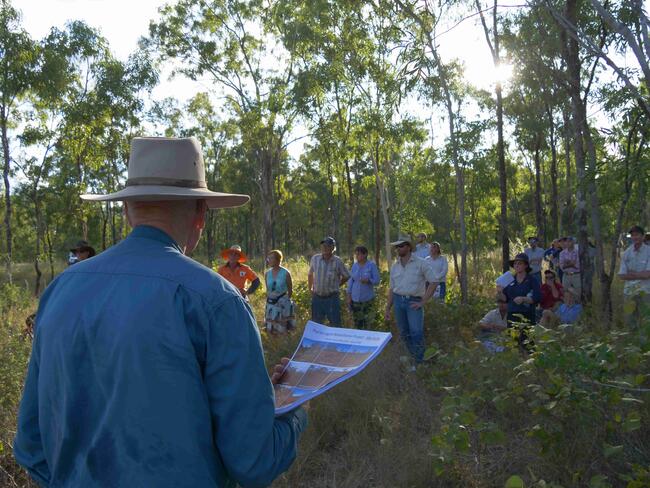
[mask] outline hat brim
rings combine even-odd
[[[413,245],[410,241],[403,240],[399,240],[397,241],[392,242],[389,244],[393,247],[396,247],[400,245],[405,243],[409,245],[412,249]]]
[[[533,270],[532,269],[529,264],[525,260],[519,259],[514,259],[509,261],[509,265],[510,267],[514,267],[515,260],[516,261],[520,261],[526,263],[527,265],[526,271],[529,273]]]
[[[117,192],[104,195],[88,194],[81,195],[82,199],[88,201],[159,201],[186,200],[193,199],[206,201],[208,208],[212,209],[223,208],[232,208],[241,206],[247,203],[250,199],[249,195],[214,192],[203,188],[184,188],[169,186],[152,186],[138,185],[136,186],[129,186]]]
[[[244,252],[231,249],[228,248],[223,250],[222,249],[221,256],[224,260],[229,260],[229,257],[230,253],[235,253],[239,254],[238,264],[239,263],[243,263],[247,261],[247,257]]]

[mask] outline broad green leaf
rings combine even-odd
[[[520,476],[516,475],[512,475],[506,482],[504,486],[504,488],[525,488],[525,485],[523,480]]]

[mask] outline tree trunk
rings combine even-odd
[[[380,265],[380,251],[381,247],[380,230],[380,213],[381,209],[380,194],[380,188],[376,185],[375,207],[374,226],[374,236],[375,258],[376,263],[379,268]],[[391,254],[386,256],[387,264],[387,269],[390,270]]]
[[[46,225],[45,232],[45,240],[47,247],[48,260],[50,271],[50,277],[49,282],[53,281],[54,277],[54,269],[53,248],[51,238],[50,230],[48,225]]]
[[[588,187],[582,129],[581,108],[580,62],[578,44],[576,40],[564,34],[566,41],[563,47],[567,65],[569,88],[572,110],[572,124],[574,132],[574,148],[577,180],[576,185],[576,199],[575,220],[577,225],[580,261],[582,293],[581,299],[583,303],[589,303],[591,299],[591,292],[592,284],[589,278],[592,276],[588,237],[586,191]],[[575,24],[577,17],[577,0],[566,0],[566,17]]]
[[[4,219],[6,244],[5,265],[8,282],[12,283],[12,230],[11,225],[12,209],[12,205],[10,187],[10,173],[11,163],[7,130],[7,118],[6,109],[4,106],[0,108],[0,121],[4,163],[3,170],[3,176],[5,191],[5,214]]]
[[[262,253],[265,257],[272,248],[273,236],[273,215],[274,195],[273,180],[272,161],[268,154],[264,151],[264,155],[261,162],[261,184],[263,221],[262,232]]]
[[[349,258],[353,260],[354,250],[353,223],[354,221],[356,207],[351,176],[351,173],[348,158],[346,158],[345,162],[346,180],[348,192],[348,196],[346,210],[346,230],[347,228],[346,242]]]
[[[387,199],[386,187],[384,185],[379,170],[379,163],[378,158],[380,157],[379,144],[377,141],[372,159],[374,172],[375,174],[376,186],[379,193],[384,229],[384,239],[385,253],[388,263],[391,255],[390,236],[389,205]]]
[[[541,178],[541,136],[538,136],[535,141],[534,156],[535,184],[535,216],[536,220],[537,236],[541,238],[545,237],[544,221],[542,195]]]
[[[455,128],[455,116],[453,109],[450,90],[443,76],[441,76],[446,103],[450,135],[450,141],[452,148],[452,156],[456,179],[459,223],[461,244],[461,259],[460,274],[459,278],[461,291],[461,302],[466,304],[468,297],[467,258],[467,253],[468,249],[467,242],[467,236],[465,218],[465,202],[464,175],[462,165],[460,164],[458,146]]]
[[[508,203],[507,196],[507,177],[505,159],[505,153],[503,135],[503,108],[501,84],[497,83],[496,93],[497,95],[497,118],[498,140],[497,144],[499,184],[500,192],[500,235],[502,255],[502,269],[505,273],[509,268],[509,261],[510,257],[509,244],[508,219],[507,214]]]
[[[34,201],[35,219],[35,246],[34,267],[36,275],[34,285],[34,296],[37,297],[40,295],[42,273],[39,265],[41,250],[41,240],[42,234],[41,230],[42,226],[42,219],[41,215],[40,202],[37,195],[37,191],[35,188],[33,197]]]
[[[559,216],[558,201],[559,203],[558,186],[557,151],[556,145],[555,126],[553,118],[553,114],[551,108],[547,106],[547,113],[549,120],[549,143],[551,150],[551,165],[550,169],[551,191],[551,206],[550,210],[551,216],[552,238],[554,239],[560,236]]]
[[[564,144],[565,166],[565,200],[563,218],[563,225],[562,234],[573,234],[575,229],[573,221],[574,211],[572,197],[574,189],[572,178],[571,149],[571,126],[570,117],[567,111],[563,111],[563,132]]]

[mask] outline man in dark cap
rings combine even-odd
[[[308,276],[308,285],[312,295],[312,313],[311,317],[313,321],[321,323],[327,318],[331,326],[341,326],[340,301],[339,288],[349,279],[350,275],[346,267],[340,258],[334,254],[336,247],[336,242],[333,237],[327,236],[321,242],[321,253],[315,255],[311,258]]]

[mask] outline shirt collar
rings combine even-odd
[[[154,240],[160,242],[166,246],[172,247],[182,254],[183,252],[178,244],[165,232],[155,227],[147,225],[139,225],[133,229],[128,238],[140,238]]]

